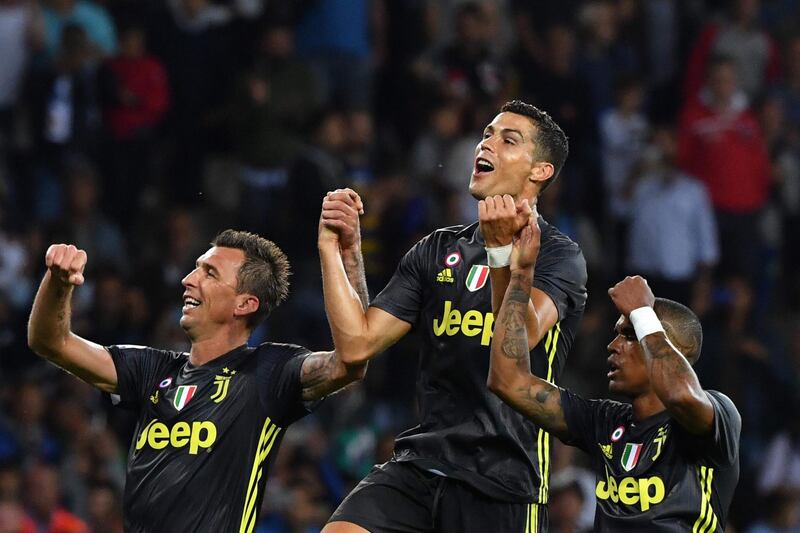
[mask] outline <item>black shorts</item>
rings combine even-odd
[[[423,470],[411,464],[390,461],[373,469],[344,500],[330,518],[329,522],[341,521],[354,523],[373,533],[464,532],[487,533],[533,533],[546,532],[548,528],[547,506],[537,504],[516,503],[492,499],[476,491],[466,483]]]

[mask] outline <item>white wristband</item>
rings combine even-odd
[[[645,336],[658,332],[664,332],[664,329],[653,308],[649,306],[644,306],[631,311],[629,317],[637,336],[637,338],[640,342]]]
[[[512,243],[507,245],[498,247],[486,247],[487,258],[488,266],[491,268],[498,268],[508,266],[510,265],[510,261],[513,245]]]

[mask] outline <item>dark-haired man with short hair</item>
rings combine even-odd
[[[648,531],[709,533],[724,530],[727,514],[739,474],[739,439],[742,419],[732,401],[720,392],[703,390],[692,367],[701,353],[702,329],[697,317],[686,307],[674,301],[654,297],[643,277],[627,277],[608,292],[621,315],[615,326],[616,336],[608,346],[609,390],[632,399],[630,404],[607,400],[586,400],[532,373],[527,344],[527,290],[539,267],[540,229],[533,218],[515,238],[511,260],[511,280],[499,313],[492,345],[488,386],[507,404],[566,443],[580,448],[590,455],[597,478],[595,532]]]
[[[421,341],[417,396],[421,424],[398,436],[392,460],[373,469],[336,510],[323,532],[329,533],[420,531],[465,532],[547,532],[547,498],[549,467],[549,435],[504,404],[485,387],[494,318],[510,276],[508,264],[512,237],[531,216],[531,206],[562,169],[568,150],[566,135],[547,113],[520,101],[508,102],[485,129],[482,140],[477,144],[469,189],[478,202],[479,222],[439,229],[422,239],[406,254],[386,288],[364,310],[345,273],[360,246],[357,212],[350,191],[333,191],[324,199],[318,244],[322,263],[326,309],[335,344],[344,362],[365,363],[415,328]],[[560,375],[586,302],[586,268],[580,247],[540,218],[544,231],[542,263],[527,291],[530,310],[528,348],[534,351],[534,371],[554,380]]]
[[[254,531],[264,492],[268,468],[275,455],[286,427],[306,414],[312,403],[362,377],[366,364],[344,364],[336,352],[312,352],[298,345],[268,343],[252,348],[246,344],[251,332],[288,294],[289,262],[275,243],[251,233],[227,229],[215,238],[210,249],[197,259],[196,266],[182,281],[185,288],[180,323],[192,343],[190,353],[170,352],[147,347],[122,345],[104,347],[77,336],[70,331],[71,297],[75,287],[83,284],[87,254],[73,245],[55,244],[48,248],[45,259],[48,268],[33,304],[27,337],[32,350],[88,383],[111,395],[115,403],[137,412],[137,425],[130,449],[124,500],[125,528],[126,532],[187,532]],[[366,287],[354,280],[355,288],[366,295]]]

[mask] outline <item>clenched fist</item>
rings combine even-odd
[[[350,188],[328,192],[323,200],[319,228],[319,240],[332,239],[338,240],[340,247],[344,250],[360,244],[360,233],[359,216],[364,213],[363,203],[359,195]]]
[[[64,283],[75,286],[84,284],[84,277],[83,273],[87,262],[87,255],[85,251],[80,249],[73,245],[61,244],[53,244],[48,249],[46,253],[45,260],[46,265],[50,271],[52,276]]]
[[[655,298],[646,280],[640,276],[628,276],[613,287],[609,289],[608,293],[619,312],[625,316],[629,316],[630,312],[638,308],[647,306],[652,307],[655,302]]]
[[[532,216],[532,210],[527,198],[516,203],[511,195],[507,194],[502,196],[498,195],[488,197],[478,202],[478,210],[480,229],[487,247],[501,247],[512,243],[513,237],[528,223],[528,219]]]

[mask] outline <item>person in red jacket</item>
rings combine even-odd
[[[767,84],[777,81],[781,74],[780,55],[779,49],[774,39],[759,24],[760,0],[736,0],[729,3],[729,12],[726,16],[707,24],[700,33],[690,53],[684,83],[684,96],[688,99],[694,98],[703,87],[704,77],[710,61],[716,56],[725,55],[730,56],[735,65],[741,88],[751,97],[757,97]]]
[[[110,138],[110,148],[105,151],[108,157],[106,181],[104,188],[111,207],[109,211],[116,214],[120,223],[124,224],[135,215],[137,204],[136,192],[141,189],[141,181],[151,174],[148,163],[156,135],[156,129],[170,106],[169,86],[165,68],[157,58],[147,53],[145,35],[141,28],[132,25],[120,33],[120,53],[105,63],[102,73],[105,126]]]
[[[760,211],[767,201],[770,188],[770,163],[765,141],[756,116],[749,108],[747,97],[738,85],[735,63],[728,57],[717,57],[709,64],[706,87],[683,109],[680,119],[678,143],[678,165],[689,174],[698,177],[707,186],[716,214],[720,237],[722,257],[720,265],[725,273],[749,276],[755,273],[760,241],[758,225]]]

